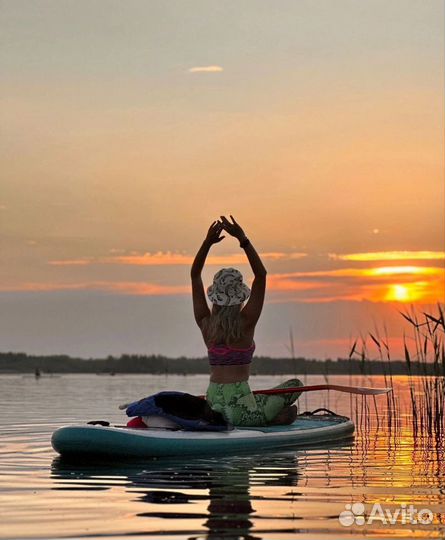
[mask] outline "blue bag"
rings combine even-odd
[[[186,393],[173,391],[163,391],[130,404],[126,409],[126,413],[128,417],[145,416],[160,416],[168,419],[174,422],[184,429],[195,431],[226,431],[234,428],[232,427],[219,412],[213,410],[204,399]]]

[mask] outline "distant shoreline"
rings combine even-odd
[[[109,356],[102,359],[90,359],[76,358],[65,355],[29,355],[25,353],[5,352],[0,354],[0,374],[31,373],[39,372],[44,374],[85,373],[110,374],[137,374],[141,373],[158,374],[209,374],[208,358],[171,358],[159,355],[122,355],[118,357]],[[252,364],[251,375],[266,375],[295,373],[313,375],[445,375],[443,365],[420,362],[411,362],[409,366],[404,361],[398,360],[384,361],[376,360],[346,359],[339,358],[323,360],[300,358],[285,358],[255,357]]]

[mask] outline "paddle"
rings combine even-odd
[[[257,390],[253,391],[253,394],[269,394],[269,395],[290,393],[299,392],[304,392],[326,390],[332,390],[354,394],[369,395],[377,395],[386,394],[393,390],[390,388],[382,388],[356,387],[339,385],[329,384],[323,384],[319,385],[314,385],[297,387],[283,388],[276,388],[261,390]]]
[[[319,385],[315,385],[284,388],[275,388],[253,391],[253,394],[264,394],[269,395],[290,393],[299,392],[304,392],[326,390],[332,390],[354,394],[367,395],[377,395],[386,394],[392,391],[392,388],[381,388],[357,387],[328,384],[323,384]],[[119,405],[120,410],[126,409],[131,403]],[[206,395],[202,395],[197,397],[205,399]]]

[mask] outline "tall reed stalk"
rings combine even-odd
[[[437,313],[419,313],[413,308],[406,313],[400,313],[409,323],[413,334],[410,341],[404,334],[404,355],[407,371],[409,391],[409,402],[407,406],[407,419],[411,424],[415,441],[421,442],[426,438],[435,442],[435,446],[443,450],[445,430],[445,329],[444,306],[437,304]],[[367,337],[371,340],[378,352],[378,359],[385,362],[384,382],[386,386],[394,387],[388,334],[386,327],[383,338],[377,329],[367,336],[355,341],[349,356],[351,359],[355,354],[360,358],[361,374],[365,376],[369,375],[372,360],[368,352]],[[395,433],[400,432],[402,420],[400,398],[394,391],[386,395],[386,422],[388,430]],[[356,424],[359,429],[368,428],[370,408],[368,403],[362,401],[359,405],[356,401]],[[381,422],[381,417],[374,397],[374,410],[378,429]]]
[[[443,305],[437,304],[437,315],[423,312],[421,317],[413,310],[408,313],[402,313],[403,317],[409,322],[414,331],[414,341],[415,345],[414,352],[410,350],[405,339],[404,348],[405,360],[408,367],[413,430],[415,435],[420,432],[434,438],[438,442],[442,444],[445,432],[445,351],[445,322]],[[413,359],[421,366],[422,377],[414,378],[412,373]]]

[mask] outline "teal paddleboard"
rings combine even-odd
[[[192,455],[198,456],[226,453],[309,445],[332,442],[350,438],[354,431],[354,424],[349,418],[332,415],[321,416],[299,416],[292,425],[248,428],[236,428],[230,431],[218,432],[175,430],[155,428],[135,429],[125,427],[92,425],[87,424],[62,427],[54,432],[51,441],[54,449],[62,455],[80,455],[84,454],[114,457],[154,457]]]

